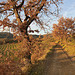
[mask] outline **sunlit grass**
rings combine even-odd
[[[73,41],[68,41],[64,42],[64,40],[61,44],[61,45],[69,55],[70,56],[74,56],[75,54],[75,40],[71,40]]]

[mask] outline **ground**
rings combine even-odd
[[[54,47],[53,48],[52,53],[48,53],[46,59],[40,62],[38,63],[40,64],[35,65],[29,75],[75,75],[75,56],[69,56],[66,51],[61,47],[63,46],[58,45]]]

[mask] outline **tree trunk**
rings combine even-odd
[[[27,28],[26,30],[24,29],[23,31],[23,28],[21,32],[24,38],[23,43],[24,41],[24,45],[26,45],[27,49],[27,53],[26,51],[27,55],[27,56],[24,57],[29,60],[30,64],[31,62],[31,49],[32,45],[31,47],[31,42],[29,38],[29,36],[27,32]]]

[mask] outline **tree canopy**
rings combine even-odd
[[[40,17],[44,14],[43,13],[50,17],[50,15],[55,15],[56,16],[58,12],[59,6],[62,2],[62,0],[7,0],[3,2],[0,2],[0,13],[3,17],[0,21],[0,26],[4,25],[3,26],[3,28],[8,27],[9,27],[13,28],[13,32],[15,32],[21,35],[29,34],[28,33],[28,27],[30,29],[29,32],[35,32],[33,31],[38,32],[40,31],[37,30],[33,30],[35,31],[31,30],[30,25],[34,20],[40,27],[40,28],[44,29],[43,20],[43,18],[41,21]],[[46,23],[45,26],[47,26]]]
[[[75,34],[74,35],[75,31],[75,22],[73,18],[66,18],[62,17],[58,20],[58,24],[53,24],[53,35],[58,38],[61,39],[68,39],[69,37],[73,37]]]
[[[30,61],[31,59],[31,54],[32,48],[31,41],[29,37],[28,32],[32,32],[36,31],[34,32],[40,32],[37,30],[31,30],[30,24],[34,21],[36,22],[38,26],[40,26],[41,29],[45,29],[45,26],[49,26],[46,24],[42,24],[44,23],[43,18],[41,21],[41,15],[42,17],[45,13],[49,18],[51,14],[52,15],[53,15],[57,16],[58,14],[57,15],[59,7],[62,2],[62,0],[7,0],[3,2],[0,2],[0,13],[3,17],[4,18],[0,19],[0,26],[3,26],[3,28],[7,27],[11,27],[14,33],[15,33],[21,36],[22,38],[23,36],[23,43],[25,43],[21,45],[25,45],[23,47],[27,48],[27,52],[28,56],[27,57]],[[28,29],[29,27],[29,31]]]

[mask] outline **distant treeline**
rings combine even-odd
[[[12,39],[13,38],[13,34],[6,32],[0,32],[0,38],[5,38]]]
[[[0,46],[1,44],[12,43],[17,43],[18,41],[18,39],[17,39],[14,40],[13,34],[6,32],[0,32]],[[48,36],[52,37],[52,35],[51,34],[48,34],[44,35],[28,35],[31,36],[35,39],[40,38],[40,39],[43,38],[45,37],[43,36],[48,37]],[[19,39],[21,42],[22,40]]]
[[[12,39],[13,38],[13,34],[6,32],[0,32],[0,38],[5,38]],[[43,35],[33,35],[32,34],[33,38],[39,38],[39,36],[42,38],[43,38]],[[31,35],[30,34],[30,36],[31,36]]]

